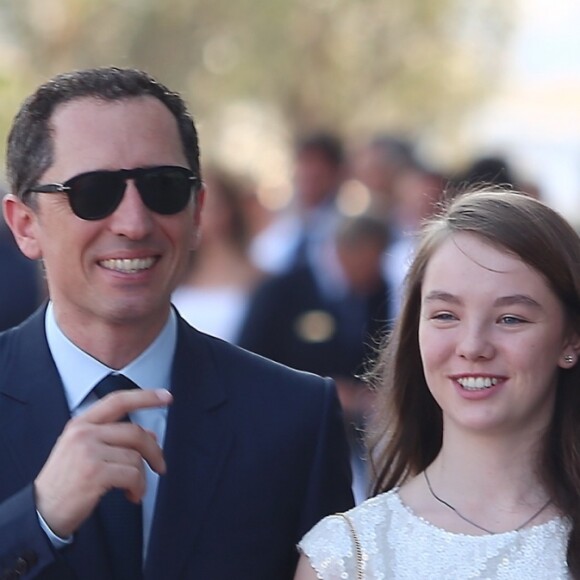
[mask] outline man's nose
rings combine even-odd
[[[115,234],[124,236],[130,239],[142,239],[148,235],[151,231],[153,223],[151,213],[151,211],[145,206],[133,179],[127,180],[123,197],[119,205],[110,217],[110,228]]]

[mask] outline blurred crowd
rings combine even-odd
[[[252,185],[215,166],[205,168],[204,177],[209,193],[203,215],[201,237],[197,251],[192,254],[189,273],[173,296],[174,305],[192,325],[280,363],[335,379],[349,432],[357,501],[366,497],[368,476],[361,434],[371,410],[373,394],[361,379],[398,312],[401,288],[422,221],[430,217],[444,198],[455,195],[474,183],[501,184],[539,196],[533,185],[518,181],[505,158],[491,157],[476,159],[457,176],[447,176],[422,162],[411,142],[383,134],[356,148],[348,148],[337,135],[321,132],[297,139],[293,153],[292,196],[289,206],[277,213],[270,213],[259,204]]]
[[[261,205],[254,184],[215,165],[202,168],[207,193],[198,248],[192,254],[188,272],[172,299],[182,316],[197,328],[288,366],[335,378],[350,436],[356,500],[361,501],[367,494],[367,471],[360,433],[371,410],[373,395],[361,379],[398,312],[401,288],[421,223],[435,212],[441,201],[476,183],[505,184],[539,198],[540,193],[533,184],[520,182],[504,158],[488,157],[475,160],[458,175],[450,176],[424,164],[411,142],[388,135],[379,135],[357,147],[347,147],[337,135],[320,131],[298,139],[293,150],[292,196],[289,206],[274,214]],[[6,228],[0,228],[0,271],[5,281],[0,287],[0,328],[7,328],[19,323],[41,303],[45,296],[41,267],[21,256]]]

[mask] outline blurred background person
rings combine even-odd
[[[504,156],[497,155],[475,157],[460,174],[454,179],[454,185],[456,190],[468,189],[479,186],[488,185],[496,185],[514,189],[518,186],[517,181],[510,163]]]
[[[332,294],[320,285],[321,277],[315,274],[311,265],[304,263],[264,281],[253,296],[242,330],[239,343],[242,347],[294,368],[333,377],[336,382],[351,440],[355,498],[359,500],[367,496],[366,465],[361,461],[365,453],[358,433],[370,412],[372,400],[371,392],[358,378],[365,370],[365,365],[373,356],[378,343],[390,326],[392,315],[390,308],[391,289],[382,272],[382,257],[388,242],[388,231],[383,221],[373,216],[366,215],[342,220],[333,238],[337,263],[341,272],[341,282]],[[326,278],[326,285],[332,285],[332,280]]]
[[[400,301],[400,291],[414,252],[417,234],[423,221],[431,216],[442,196],[443,180],[436,172],[429,169],[417,157],[414,145],[410,140],[387,134],[378,134],[352,154],[350,165],[353,178],[363,184],[368,191],[370,198],[370,211],[385,221],[391,233],[390,241],[383,258],[384,277],[392,282],[393,288],[391,309],[394,313],[398,312]]]
[[[542,194],[541,189],[537,183],[530,179],[522,179],[520,175],[514,170],[513,165],[507,157],[503,155],[495,154],[497,155],[484,155],[475,157],[467,166],[463,172],[452,181],[452,187],[457,194],[464,190],[478,186],[493,185],[501,186],[520,191],[536,199],[542,200]]]
[[[45,297],[46,291],[40,270],[38,262],[30,260],[23,255],[18,248],[12,234],[2,218],[0,218],[0,331],[17,325],[35,311]]]
[[[246,184],[217,166],[206,168],[204,178],[207,190],[198,250],[190,254],[190,266],[185,278],[173,294],[172,301],[184,318],[198,329],[231,342],[237,342],[241,324],[244,318],[249,297],[260,277],[260,273],[247,256],[247,247],[250,233],[248,219],[244,205],[247,195],[244,190]]]
[[[332,257],[328,255],[328,247],[341,216],[336,206],[336,197],[345,177],[345,158],[342,140],[337,135],[327,132],[315,132],[299,139],[295,148],[293,174],[293,195],[290,207],[280,215],[253,240],[250,250],[251,257],[259,269],[271,273],[283,272],[307,263],[314,267],[328,267]]]
[[[390,223],[393,218],[393,210],[394,202],[393,195],[394,185],[398,175],[413,163],[414,159],[413,147],[408,140],[387,134],[378,134],[358,148],[351,157],[350,166],[352,177],[364,185],[369,192],[372,211]]]
[[[390,221],[393,233],[392,241],[384,255],[383,262],[384,274],[387,279],[391,280],[394,287],[392,310],[397,313],[400,307],[402,289],[407,272],[413,258],[419,232],[424,221],[433,216],[443,196],[444,181],[438,173],[427,168],[419,161],[415,160],[406,166],[397,176],[392,187],[392,209]]]

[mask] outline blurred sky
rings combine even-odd
[[[508,45],[506,58],[498,71],[501,80],[496,94],[472,119],[468,126],[468,136],[483,153],[503,153],[514,162],[517,170],[527,179],[537,182],[547,201],[580,224],[580,2],[576,0],[518,0],[518,14],[513,35]]]

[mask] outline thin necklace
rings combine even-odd
[[[462,514],[453,506],[438,496],[434,491],[431,485],[426,468],[423,473],[429,490],[431,494],[436,500],[450,509],[459,517],[466,522],[486,533],[491,535],[496,533],[476,523]],[[524,528],[545,510],[552,501],[550,497],[546,503],[522,524],[518,527],[517,527],[515,531],[519,531]]]

